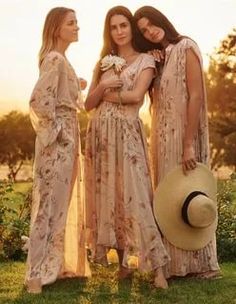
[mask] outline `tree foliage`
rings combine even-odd
[[[8,166],[9,170],[9,178],[15,181],[17,173],[18,173],[24,161],[32,159],[34,152],[34,148],[35,134],[30,122],[29,115],[16,111],[11,111],[11,112],[3,116],[0,121],[0,164],[4,164]]]
[[[210,121],[210,135],[212,158],[212,167],[218,167],[222,165],[232,166],[236,167],[236,28],[220,42],[219,48],[218,46],[210,57],[210,63],[207,75],[207,87]]]
[[[35,133],[32,127],[30,120],[29,115],[16,111],[12,111],[5,115],[0,119],[0,165],[7,165],[9,169],[9,173],[8,177],[15,182],[17,174],[25,161],[32,160],[34,156],[34,151]],[[85,110],[81,110],[78,115],[79,122],[80,126],[80,133],[82,150],[84,153],[86,132],[89,115]]]

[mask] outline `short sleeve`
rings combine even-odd
[[[143,54],[143,58],[141,64],[141,69],[144,70],[148,68],[151,68],[156,69],[155,61],[153,56],[148,54]]]
[[[139,64],[138,74],[139,74],[144,70],[149,68],[153,68],[154,70],[154,76],[152,77],[156,77],[156,72],[157,74],[156,68],[155,61],[153,56],[145,53],[143,53],[142,56],[142,58]]]
[[[60,122],[56,119],[56,115],[55,111],[57,102],[57,95],[59,79],[60,75],[63,71],[64,62],[64,58],[59,54],[51,52],[47,55],[44,60],[41,66],[40,71],[40,75],[38,80],[33,90],[30,101],[30,118],[34,129],[40,141],[45,147],[51,145],[56,139],[61,129]]]
[[[185,38],[180,41],[179,46],[180,56],[183,56],[185,60],[186,55],[186,51],[189,49],[192,49],[193,53],[194,52],[198,59],[201,64],[202,64],[202,57],[201,52],[196,42],[189,38]]]
[[[177,44],[176,53],[176,58],[177,56],[178,60],[180,63],[178,66],[179,70],[179,74],[181,75],[183,83],[186,84],[186,64],[187,54],[187,50],[189,50],[193,51],[200,64],[202,72],[203,74],[203,63],[201,53],[199,48],[195,41],[189,38],[184,38]]]

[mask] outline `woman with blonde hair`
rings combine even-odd
[[[89,275],[89,269],[87,264],[85,247],[83,241],[84,226],[83,205],[80,190],[80,146],[79,127],[77,119],[78,100],[80,89],[80,83],[72,67],[66,57],[65,53],[70,43],[78,40],[78,32],[79,28],[74,10],[62,7],[56,7],[49,12],[46,18],[43,31],[43,41],[39,56],[40,76],[34,88],[30,101],[30,118],[36,134],[33,189],[31,222],[27,263],[26,286],[29,293],[40,293],[43,285],[53,283],[58,277],[85,276]]]

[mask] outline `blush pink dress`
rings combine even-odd
[[[185,38],[175,45],[171,44],[166,48],[166,56],[163,71],[160,79],[157,79],[154,88],[154,99],[152,109],[151,144],[150,150],[151,162],[151,167],[154,189],[165,176],[170,171],[182,162],[183,144],[184,133],[187,120],[187,112],[188,94],[186,84],[186,49],[193,49],[202,67],[202,61],[199,49],[195,42],[187,38]],[[167,241],[164,236],[163,241],[171,259],[165,267],[166,277],[177,276],[184,276],[190,273],[199,273],[218,270],[219,266],[217,261],[216,244],[215,237],[205,248],[194,251],[188,251],[177,248]],[[201,109],[198,129],[194,144],[197,160],[208,165],[209,163],[209,147],[208,128],[206,98],[205,93],[205,101]]]
[[[122,105],[107,102],[103,100],[95,110],[89,123],[87,133],[85,161],[86,202],[87,216],[87,225],[89,233],[89,245],[92,251],[94,261],[106,264],[106,254],[110,248],[124,250],[123,266],[129,267],[130,258],[137,257],[139,269],[144,271],[155,269],[166,264],[169,258],[163,244],[153,216],[152,205],[153,195],[147,153],[146,139],[144,134],[142,122],[139,117],[139,110],[142,104]],[[133,90],[141,72],[145,69],[156,67],[153,58],[146,54],[140,54],[135,61],[123,70],[120,76],[124,83],[123,90]],[[103,73],[102,77],[106,78],[113,73],[112,69]]]
[[[30,104],[30,118],[36,133],[35,154],[33,176],[33,187],[31,220],[26,280],[40,278],[42,285],[53,283],[58,277],[89,276],[90,272],[85,245],[84,205],[81,181],[81,160],[79,126],[77,118],[79,91],[78,79],[72,67],[60,53],[52,51],[45,58],[40,69],[40,75],[32,93]]]

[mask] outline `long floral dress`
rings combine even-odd
[[[106,264],[106,254],[110,248],[124,250],[123,266],[129,267],[131,256],[138,257],[138,266],[140,270],[150,270],[165,265],[169,258],[163,245],[160,234],[157,228],[152,211],[152,188],[148,162],[146,142],[141,121],[139,117],[139,110],[142,104],[128,105],[119,105],[107,102],[103,100],[94,112],[89,124],[87,132],[85,160],[85,173],[87,224],[89,235],[89,245],[92,251],[94,261]],[[154,60],[150,55],[140,54],[135,61],[123,70],[120,76],[124,84],[124,90],[132,90],[140,74],[145,68],[155,68]],[[101,76],[108,77],[113,71],[109,70]]]
[[[186,84],[186,49],[193,49],[202,67],[202,61],[200,52],[195,42],[188,38],[185,38],[175,45],[171,44],[166,48],[166,57],[161,79],[157,80],[154,93],[155,95],[152,110],[151,145],[151,167],[154,187],[155,189],[158,184],[170,170],[181,164],[183,151],[183,141],[185,128],[187,121],[187,110],[188,94]],[[189,273],[200,273],[219,269],[216,250],[216,243],[214,238],[205,248],[194,251],[188,251],[177,248],[168,242],[164,236],[163,241],[168,252],[170,254],[171,260],[165,268],[167,278],[171,276],[184,276]],[[208,165],[209,163],[209,149],[208,128],[206,98],[206,91],[205,94],[205,102],[201,109],[199,125],[194,144],[197,160]]]
[[[81,193],[80,135],[77,117],[79,85],[75,72],[68,62],[60,53],[53,51],[48,54],[41,65],[39,78],[33,91],[30,102],[30,118],[36,133],[33,191],[31,220],[26,280],[40,278],[42,285],[54,282],[58,277],[69,276],[86,276],[90,275],[84,240],[84,205]]]

